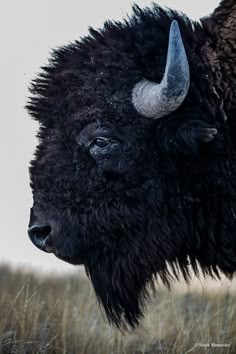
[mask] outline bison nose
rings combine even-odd
[[[28,230],[28,234],[31,240],[35,246],[44,251],[50,253],[52,252],[52,229],[50,225],[44,225],[34,224],[29,226]]]

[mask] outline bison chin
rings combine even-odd
[[[153,284],[152,278],[151,274],[146,274],[148,273],[146,268],[141,270],[137,268],[135,264],[133,266],[122,259],[114,259],[114,264],[111,260],[104,258],[102,261],[98,259],[91,260],[86,264],[85,268],[88,276],[91,280],[97,297],[100,304],[101,304],[110,323],[114,323],[119,328],[134,328],[139,324],[139,320],[143,315],[143,313],[145,302],[148,296],[148,283]]]
[[[143,312],[151,290],[155,290],[155,282],[158,276],[165,285],[169,287],[169,282],[173,277],[178,278],[179,274],[177,263],[174,261],[168,263],[172,269],[171,275],[168,269],[167,262],[159,255],[158,259],[154,250],[150,247],[146,252],[142,244],[137,244],[127,248],[123,254],[104,248],[89,257],[85,263],[85,270],[92,283],[99,302],[104,310],[109,323],[114,323],[118,328],[133,329],[138,325],[140,320],[143,316]],[[183,263],[180,269],[187,281],[189,277],[187,258]]]

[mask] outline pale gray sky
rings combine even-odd
[[[115,1],[107,0],[94,1],[90,0],[83,1],[77,0],[62,1],[58,0],[43,0],[39,1],[27,0],[14,1],[10,0],[2,2],[0,18],[0,41],[1,45],[0,66],[0,89],[2,98],[0,108],[1,117],[0,142],[1,146],[0,151],[1,170],[0,177],[0,209],[1,227],[0,262],[5,261],[15,265],[24,265],[51,272],[56,270],[60,272],[73,269],[74,267],[58,260],[52,255],[45,254],[32,245],[27,236],[27,228],[30,208],[32,203],[28,174],[28,165],[33,153],[36,143],[35,133],[38,125],[30,119],[24,109],[27,97],[27,88],[30,81],[34,77],[40,66],[46,63],[51,48],[68,43],[87,33],[87,26],[101,27],[105,19],[120,19],[130,12],[132,1],[124,0]],[[195,19],[208,14],[217,6],[219,0],[206,0],[200,3],[187,0],[158,0],[159,5],[175,8],[182,11]],[[151,1],[140,0],[135,2],[141,6],[148,5]]]

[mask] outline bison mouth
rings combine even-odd
[[[59,252],[56,250],[52,251],[52,253],[59,259],[70,264],[75,265],[83,265],[84,263],[83,258],[85,258],[79,255],[71,256],[63,255]]]
[[[42,251],[48,253],[52,253],[58,258],[68,263],[75,265],[79,265],[84,264],[84,260],[89,252],[89,250],[78,231],[79,227],[75,226],[73,221],[65,217],[60,218],[64,222],[55,222],[58,218],[46,215],[46,211],[35,207],[31,208],[30,221],[28,229],[28,235],[33,244]]]

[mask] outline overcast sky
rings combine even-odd
[[[18,1],[5,1],[1,4],[0,25],[1,52],[0,61],[1,118],[0,141],[1,146],[0,151],[1,170],[0,177],[0,210],[1,226],[0,261],[5,261],[17,265],[24,265],[51,272],[56,269],[60,272],[73,269],[74,267],[58,260],[52,255],[45,254],[34,247],[28,239],[27,228],[30,208],[32,203],[28,174],[28,165],[33,153],[36,142],[35,133],[38,125],[30,120],[24,108],[27,98],[27,88],[31,79],[35,77],[39,67],[45,63],[49,55],[50,49],[77,39],[87,33],[88,26],[101,27],[105,19],[120,19],[130,12],[132,2],[125,0],[114,1],[108,0],[91,1],[69,0],[70,1],[50,0],[35,1],[31,0],[22,0]],[[175,8],[184,12],[194,19],[207,15],[216,7],[219,1],[215,0],[206,0],[200,3],[188,0],[158,0],[159,5]],[[148,5],[152,1],[135,1],[141,6]]]

